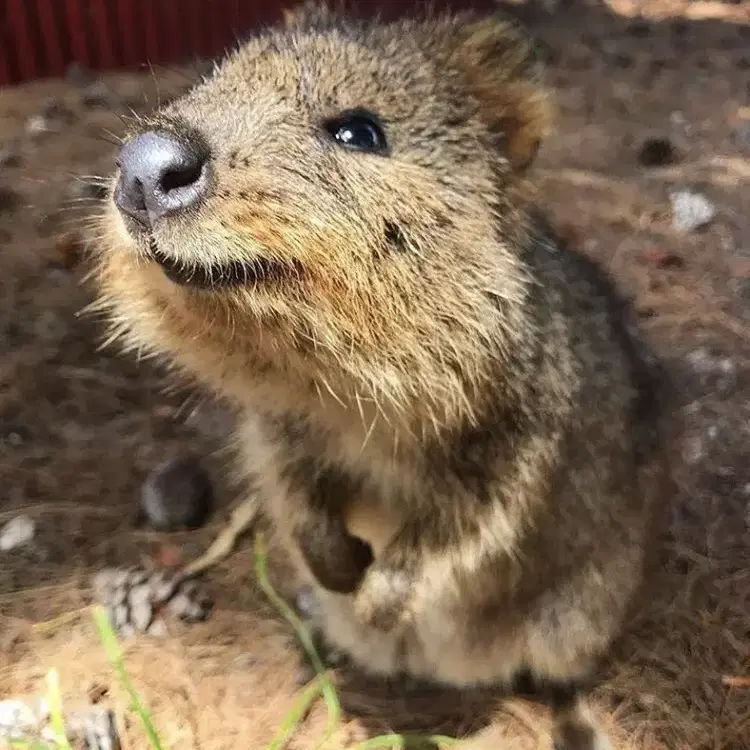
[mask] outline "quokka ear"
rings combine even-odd
[[[543,85],[543,66],[534,41],[526,29],[517,22],[497,15],[472,19],[458,26],[454,59],[467,75],[471,91],[480,103],[481,112],[490,131],[497,136],[498,143],[515,171],[523,172],[532,164],[542,142],[552,130],[553,118],[553,107],[550,95]]]

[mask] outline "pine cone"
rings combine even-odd
[[[85,750],[121,750],[121,745],[116,725],[114,713],[111,709],[98,706],[89,706],[86,710],[66,717],[66,730],[69,741],[76,742],[80,745],[82,740]]]
[[[166,614],[190,623],[206,620],[213,604],[194,580],[190,580],[178,573],[170,573],[163,571],[148,571],[139,568],[103,569],[93,577],[93,587],[96,600],[107,609],[112,626],[121,636],[128,637],[140,632],[156,636],[166,635],[166,624],[162,616]]]
[[[7,740],[12,747],[14,742],[19,746],[55,748],[59,746],[58,738],[51,726],[49,704],[45,697],[26,701],[13,699],[0,702],[0,747],[6,747],[2,740]],[[87,705],[75,711],[64,713],[63,722],[67,741],[74,747],[84,750],[122,750],[113,711],[105,706]]]

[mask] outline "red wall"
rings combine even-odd
[[[278,20],[282,7],[295,5],[297,0],[0,0],[0,86],[40,77],[61,76],[72,61],[93,69],[109,69],[138,66],[145,63],[166,64],[185,61],[194,56],[208,57],[219,54],[241,34],[254,26]],[[418,0],[362,0],[348,4],[368,10],[376,9],[386,16],[425,3]],[[488,2],[449,2],[447,6],[488,5]]]

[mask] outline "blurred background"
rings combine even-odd
[[[0,85],[41,77],[62,76],[70,62],[100,70],[136,66],[149,60],[152,64],[183,63],[196,56],[214,56],[236,41],[246,30],[278,20],[284,7],[294,4],[293,0],[107,0],[1,0],[0,5]],[[746,0],[594,0],[594,4],[604,4],[629,15],[645,14],[655,18],[678,14],[687,18],[720,18],[746,21],[750,12]],[[348,5],[366,12],[376,11],[385,18],[425,5],[424,0],[360,0]],[[433,7],[490,9],[493,5],[507,5],[520,10],[533,4],[524,1],[494,3],[490,0],[440,0]],[[576,3],[563,0],[543,0],[537,4],[546,10],[572,8]]]

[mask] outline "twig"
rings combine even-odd
[[[90,607],[85,607],[78,610],[66,613],[50,620],[43,621],[32,625],[32,631],[40,633],[49,633],[63,626],[74,622],[91,609]]]
[[[736,676],[732,676],[726,675],[722,677],[722,684],[732,687],[745,688],[750,688],[750,677]]]
[[[181,573],[186,577],[190,578],[194,577],[208,569],[227,557],[234,547],[239,537],[247,531],[257,516],[258,510],[257,498],[253,495],[244,500],[240,505],[233,510],[229,522],[218,535],[205,553],[185,566]]]

